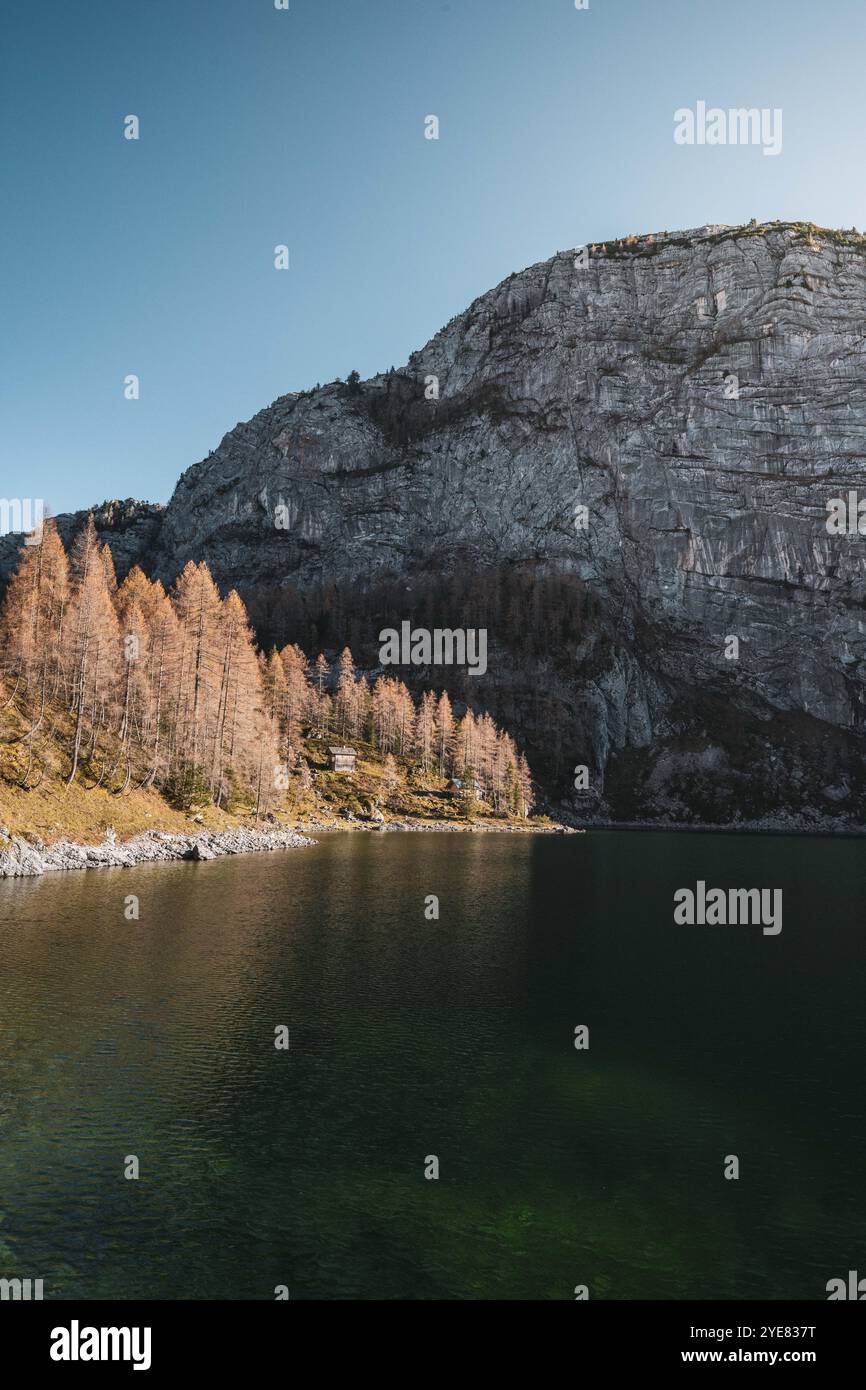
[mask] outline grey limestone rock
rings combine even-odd
[[[282,397],[228,433],[211,456],[186,471],[164,513],[132,503],[103,531],[123,569],[136,558],[169,584],[189,559],[206,560],[224,591],[235,585],[245,598],[324,583],[349,586],[378,574],[416,583],[418,576],[505,565],[534,575],[565,573],[590,591],[608,620],[562,651],[552,628],[544,660],[520,669],[520,633],[491,631],[492,702],[505,702],[511,730],[537,749],[557,731],[544,773],[549,789],[584,819],[837,828],[866,826],[863,739],[866,687],[866,535],[828,532],[828,503],[866,488],[866,238],[800,224],[776,223],[641,236],[589,248],[587,265],[570,250],[511,276],[458,315],[398,372]],[[590,767],[594,796],[587,802],[570,789],[574,763]],[[531,712],[540,684],[554,713]],[[740,643],[736,660],[725,656],[730,636]],[[504,693],[509,664],[520,678]]]

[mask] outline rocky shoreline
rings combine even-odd
[[[297,828],[271,826],[266,829],[238,827],[220,831],[197,830],[186,834],[150,830],[121,842],[111,830],[101,844],[91,847],[62,839],[48,845],[37,839],[27,839],[0,828],[0,879],[38,876],[48,873],[103,867],[127,868],[150,862],[191,861],[203,862],[229,855],[267,852],[304,847],[315,844],[315,840]],[[318,834],[349,830],[375,832],[388,831],[486,833],[582,833],[561,825],[535,825],[400,821],[369,824],[353,819],[305,823],[304,829]]]
[[[257,830],[241,827],[217,832],[199,831],[188,835],[155,831],[148,831],[120,843],[111,831],[101,845],[86,846],[63,840],[47,845],[0,831],[0,878],[41,876],[45,873],[103,867],[127,868],[145,863],[183,860],[206,861],[229,855],[264,852],[304,847],[314,844],[314,840],[294,830],[278,829]]]

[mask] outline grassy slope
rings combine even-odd
[[[157,790],[132,790],[120,795],[99,786],[89,789],[91,780],[86,773],[68,788],[64,784],[69,762],[61,743],[70,733],[58,718],[57,739],[52,740],[49,730],[40,736],[38,768],[44,762],[45,772],[34,790],[24,790],[20,785],[28,760],[25,736],[28,725],[8,706],[0,715],[0,827],[13,833],[37,837],[47,843],[66,838],[82,844],[99,844],[110,827],[123,840],[148,829],[182,833],[203,827],[216,830],[251,822],[255,808],[250,804],[240,805],[232,813],[209,806],[196,807],[189,813],[173,808]],[[357,741],[358,760],[355,775],[337,774],[329,771],[327,749],[328,740],[306,740],[304,752],[313,776],[313,788],[305,793],[294,778],[290,790],[270,807],[280,823],[302,825],[307,821],[346,821],[348,814],[367,822],[372,805],[377,805],[386,821],[405,820],[466,825],[464,808],[445,792],[445,781],[433,773],[424,774],[413,759],[396,758],[400,783],[392,797],[386,794],[383,759],[367,744]],[[493,816],[491,808],[480,805],[474,822],[482,825],[527,824]]]

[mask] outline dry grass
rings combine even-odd
[[[84,845],[101,843],[110,828],[122,841],[149,829],[183,834],[199,828],[217,830],[251,822],[254,813],[248,806],[233,814],[207,804],[188,812],[177,810],[156,790],[133,789],[121,794],[102,787],[90,788],[80,781],[66,787],[61,766],[46,768],[39,784],[29,791],[19,785],[27,758],[23,743],[0,742],[0,826],[14,834],[39,839],[48,844],[65,838]],[[281,804],[270,807],[281,824],[302,826],[309,821],[347,821],[349,814],[361,822],[369,821],[372,808],[377,807],[386,822],[403,821],[460,825],[468,823],[463,806],[446,792],[446,781],[432,772],[425,774],[412,759],[397,758],[399,785],[390,796],[386,787],[383,761],[369,745],[357,744],[359,754],[356,772],[349,775],[330,772],[325,741],[308,740],[304,751],[313,775],[313,787],[305,793],[295,781]],[[489,807],[479,806],[472,823],[491,827],[525,823],[494,815]]]
[[[126,839],[145,830],[158,830],[180,833],[188,832],[194,825],[191,816],[173,809],[157,791],[134,790],[120,796],[99,788],[88,790],[74,784],[68,788],[56,782],[44,782],[34,790],[27,791],[0,781],[0,825],[15,834],[37,836],[48,844],[63,838],[83,844],[99,844],[104,838],[106,830],[113,827],[119,839]],[[212,808],[202,808],[201,815],[209,828],[224,828],[249,818],[227,815]]]

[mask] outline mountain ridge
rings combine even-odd
[[[188,559],[206,560],[221,588],[238,587],[259,630],[282,641],[334,636],[374,662],[378,628],[425,612],[448,627],[489,625],[491,658],[483,693],[534,747],[546,726],[555,732],[542,760],[548,781],[577,818],[691,824],[763,820],[780,827],[862,827],[866,569],[855,539],[827,531],[828,504],[856,488],[866,460],[866,237],[803,223],[764,223],[630,237],[563,252],[509,276],[450,321],[398,371],[287,394],[226,433],[216,450],[183,473],[165,510],[138,503],[112,504],[97,527],[121,573],[135,562],[170,584]],[[583,614],[575,632],[559,611],[571,604]],[[588,788],[573,787],[575,766],[588,769]],[[0,541],[0,574],[17,545]],[[735,659],[724,654],[731,636],[740,644]]]

